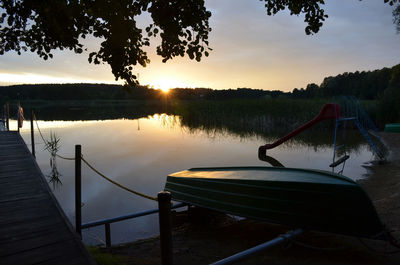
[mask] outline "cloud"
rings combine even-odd
[[[205,6],[213,12],[210,23],[213,30],[210,34],[210,45],[213,49],[208,58],[203,58],[200,63],[184,58],[176,58],[164,64],[155,52],[155,44],[147,49],[152,62],[147,68],[137,67],[133,71],[139,73],[141,82],[145,84],[157,83],[167,79],[170,84],[178,84],[190,87],[231,88],[248,87],[263,89],[272,89],[291,90],[295,87],[303,87],[312,82],[320,84],[325,76],[340,74],[346,71],[369,70],[392,66],[399,63],[400,53],[400,35],[396,34],[391,15],[392,7],[380,1],[369,0],[359,1],[338,0],[328,1],[324,8],[329,17],[318,34],[307,36],[304,31],[305,25],[303,16],[290,16],[288,10],[271,17],[267,15],[262,1],[230,0],[207,0]],[[59,78],[67,78],[77,80],[98,80],[102,82],[115,82],[109,67],[105,65],[90,65],[87,61],[87,54],[79,55],[66,51],[56,53],[53,60],[43,61],[33,54],[24,54],[20,56],[10,53],[0,57],[0,73],[17,75],[26,73]],[[99,41],[88,39],[89,50],[95,50]],[[145,14],[138,24],[145,26],[150,20]],[[1,81],[6,82],[4,74]]]

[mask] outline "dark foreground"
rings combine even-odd
[[[276,225],[267,224],[249,220],[238,221],[220,214],[209,213],[198,215],[198,211],[188,217],[184,214],[178,214],[175,219],[176,226],[173,232],[174,264],[209,264],[226,257],[274,238],[293,228]],[[378,265],[385,264],[396,265],[400,264],[400,253],[394,253],[397,249],[382,241],[362,240],[352,237],[313,232],[307,232],[301,236],[283,245],[274,247],[262,253],[240,262],[237,264],[289,264],[306,264],[315,265],[325,264],[330,265],[342,264],[359,265],[364,264]],[[400,134],[384,134],[384,138],[391,151],[387,164],[370,166],[370,177],[360,182],[370,196],[377,210],[383,221],[397,239],[400,239]],[[113,255],[120,257],[121,264],[160,264],[160,247],[158,238],[151,238],[132,243],[114,247],[108,251]]]

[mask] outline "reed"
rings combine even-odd
[[[59,172],[57,166],[57,152],[59,151],[60,147],[60,138],[55,134],[57,133],[50,132],[50,139],[48,140],[45,139],[44,143],[45,145],[44,149],[50,153],[50,165],[51,169],[50,174],[46,176],[49,178],[49,183],[51,183],[53,187],[53,189],[57,188],[62,185],[61,176],[62,176]]]

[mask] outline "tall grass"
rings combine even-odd
[[[277,139],[283,136],[312,119],[319,114],[323,105],[329,102],[325,100],[308,100],[278,99],[250,99],[248,100],[237,100],[215,101],[211,100],[193,101],[180,101],[174,102],[174,114],[180,116],[180,125],[190,132],[204,132],[212,137],[219,135],[231,135],[238,136],[242,138],[252,137],[256,137],[260,139],[260,144],[268,143]],[[296,137],[296,144],[301,143],[308,146],[318,146],[325,147],[333,144],[334,120],[330,121],[324,121],[312,127],[308,130]],[[346,134],[350,141],[349,147],[358,148],[361,140],[357,131],[349,132]]]
[[[322,107],[328,101],[324,100],[305,100],[264,98],[262,99],[237,99],[220,101],[212,100],[182,101],[175,101],[173,105],[174,109],[178,115],[182,115],[195,114],[193,115],[208,117],[215,114],[222,116],[226,115],[230,116],[239,115],[254,116],[266,116],[300,120],[307,120],[317,115]]]

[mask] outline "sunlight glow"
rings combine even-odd
[[[164,93],[168,93],[170,90],[170,88],[160,88]]]
[[[180,88],[187,87],[187,84],[185,84],[179,81],[171,79],[158,79],[157,81],[151,82],[150,81],[149,87],[156,89],[162,90],[163,92],[167,93],[173,88]]]

